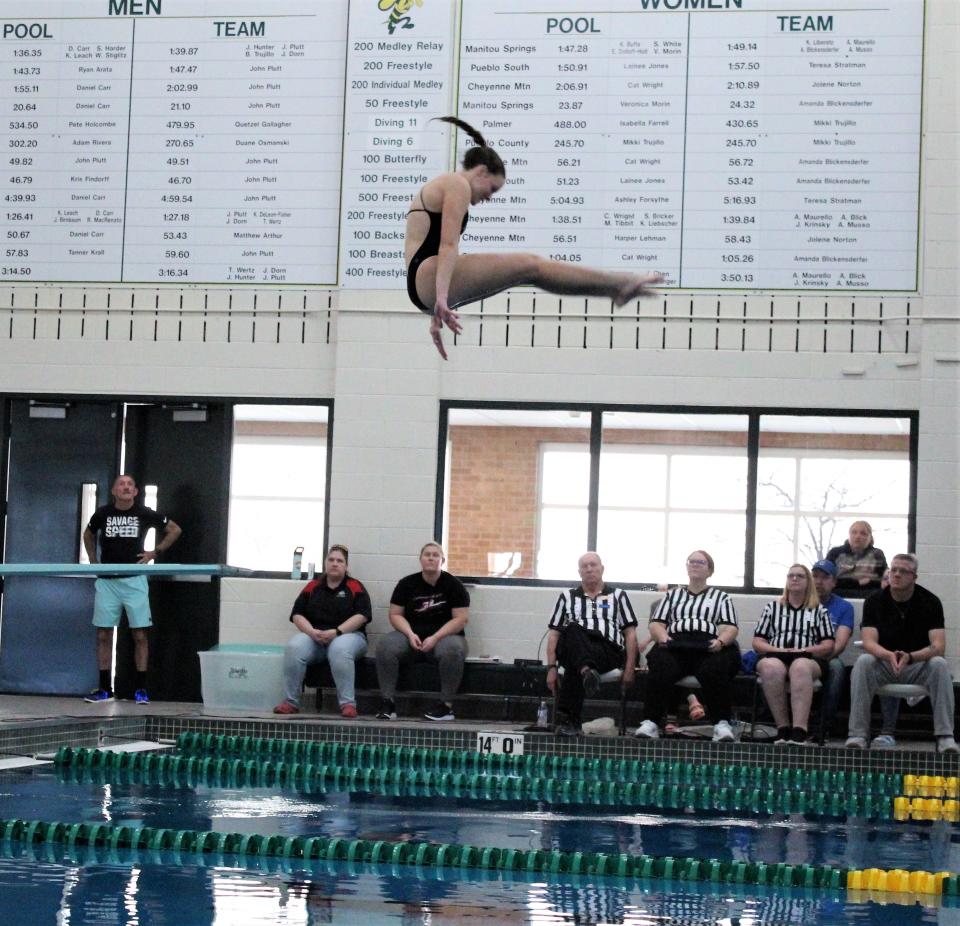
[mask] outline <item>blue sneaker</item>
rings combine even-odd
[[[134,699],[137,704],[150,704],[150,699],[146,689],[140,688],[135,691]]]
[[[91,703],[109,702],[115,699],[112,693],[103,689],[95,689],[88,695],[84,698],[84,702]]]

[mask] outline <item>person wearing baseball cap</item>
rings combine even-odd
[[[854,607],[835,593],[837,570],[836,564],[827,559],[821,559],[814,563],[811,568],[815,589],[821,605],[826,609],[833,625],[835,635],[833,652],[829,659],[827,676],[820,708],[826,719],[825,730],[829,736],[836,715],[845,681],[845,669],[840,656],[850,641],[855,625]]]

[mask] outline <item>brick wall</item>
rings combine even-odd
[[[589,444],[588,428],[562,428],[455,426],[450,427],[450,457],[448,567],[453,573],[469,576],[490,576],[489,552],[520,552],[521,566],[510,574],[515,577],[534,577],[537,552],[540,448],[545,443]],[[760,446],[769,448],[908,452],[908,437],[900,435],[806,434],[790,432],[762,432]],[[721,446],[746,448],[746,433],[725,431],[608,429],[602,434],[605,444],[660,446]]]
[[[537,543],[540,445],[547,442],[589,443],[589,430],[580,428],[456,427],[450,429],[451,447],[448,557],[451,571],[465,575],[488,576],[487,552],[509,551],[521,553],[521,566],[512,574],[517,577],[534,576]]]

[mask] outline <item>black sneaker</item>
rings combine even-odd
[[[582,673],[583,686],[586,697],[593,698],[599,693],[600,687],[600,675],[594,668],[587,668]]]
[[[433,705],[424,713],[424,717],[429,720],[437,722],[447,721],[451,721],[455,719],[455,715],[451,706],[442,701],[438,701]]]
[[[567,737],[573,737],[579,735],[581,731],[581,724],[579,720],[571,717],[567,714],[563,712],[558,712],[553,731],[556,736]]]
[[[100,703],[109,702],[114,700],[114,696],[112,692],[104,689],[95,689],[82,700],[88,703]]]
[[[383,699],[379,710],[375,716],[376,719],[383,720],[393,721],[397,719],[395,703],[392,699]]]

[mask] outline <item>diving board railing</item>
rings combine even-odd
[[[106,577],[114,578],[141,575],[164,577],[196,578],[233,577],[253,574],[253,570],[221,564],[181,564],[171,563],[121,564],[35,563],[2,563],[0,567],[0,578],[10,576],[53,576]]]

